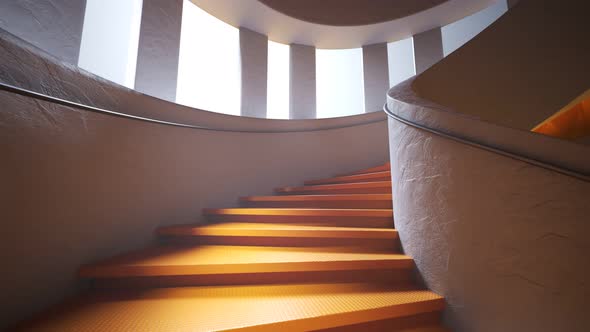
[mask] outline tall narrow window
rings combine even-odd
[[[183,9],[179,57],[179,66],[176,101],[181,104],[209,111],[236,115],[240,115],[240,95],[241,97],[239,38],[239,30],[217,19],[201,9],[188,0],[184,0]]]
[[[269,40],[268,45],[268,55],[267,108],[267,118],[276,119],[289,119],[289,45],[273,42]]]
[[[388,43],[388,62],[390,86],[392,87],[409,78],[416,74],[414,51],[413,38],[411,37],[406,39],[390,43]]]
[[[86,6],[78,66],[112,81],[130,88],[134,88],[142,8],[143,0],[129,0],[125,1],[115,0],[86,0]]]
[[[364,113],[364,88],[363,67],[362,48],[355,49],[333,50],[316,49],[316,98],[317,118],[324,118],[345,116]]]
[[[441,30],[443,45],[443,51],[445,57],[460,47],[473,38],[482,31],[504,14],[508,9],[506,0],[497,0],[496,3],[474,14],[442,27]]]

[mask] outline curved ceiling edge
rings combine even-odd
[[[360,26],[331,26],[303,21],[284,14],[270,8],[257,0],[190,0],[202,9],[221,20],[235,27],[244,27],[268,36],[270,40],[285,44],[303,44],[325,49],[334,49],[357,48],[362,46],[376,43],[397,41],[430,29],[443,26],[470,15],[500,0],[450,0],[415,14],[395,20],[380,23]]]
[[[449,0],[324,0],[320,1],[314,0],[257,0],[274,10],[303,21],[325,25],[338,26],[356,26],[374,24],[398,19],[415,14],[438,5]]]

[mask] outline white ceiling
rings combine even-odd
[[[354,48],[375,43],[396,41],[436,27],[440,27],[472,14],[496,2],[506,0],[450,0],[440,5],[410,16],[386,22],[360,26],[331,26],[312,23],[296,19],[268,7],[257,0],[190,0],[195,4],[214,16],[233,26],[247,28],[269,36],[270,40],[287,44],[295,43],[309,45],[313,45],[318,48]]]

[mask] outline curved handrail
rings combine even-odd
[[[390,118],[415,128],[464,144],[488,151],[497,154],[508,157],[550,170],[588,182],[590,182],[590,176],[582,173],[559,166],[553,165],[544,161],[520,155],[513,152],[463,138],[451,135],[442,131],[425,126],[404,118],[396,114],[389,110],[386,102],[383,108],[383,110]]]
[[[384,121],[384,119],[373,120],[361,123],[355,123],[330,127],[303,129],[264,130],[243,130],[216,128],[194,125],[180,123],[143,117],[104,109],[79,103],[33,91],[1,82],[0,83],[0,89],[12,93],[57,104],[68,107],[72,107],[92,112],[98,113],[134,120],[183,128],[222,132],[253,133],[279,133],[302,132],[310,132],[346,128],[375,123]]]

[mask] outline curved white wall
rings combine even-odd
[[[188,108],[134,92],[57,61],[4,31],[0,31],[0,80],[7,83],[124,113],[229,130],[221,131],[182,128],[122,118],[39,101],[2,91],[0,97],[3,108],[0,113],[2,170],[0,174],[2,205],[0,218],[4,220],[0,243],[0,252],[9,254],[2,267],[11,273],[0,274],[0,306],[0,329],[62,299],[83,285],[76,279],[76,272],[81,264],[146,245],[152,241],[152,232],[157,226],[201,222],[200,212],[203,207],[235,207],[239,196],[271,193],[276,186],[300,184],[304,179],[324,177],[381,164],[387,160],[387,125],[383,114],[367,114],[349,118],[302,121],[276,121],[231,116]],[[239,132],[244,130],[277,132]]]

